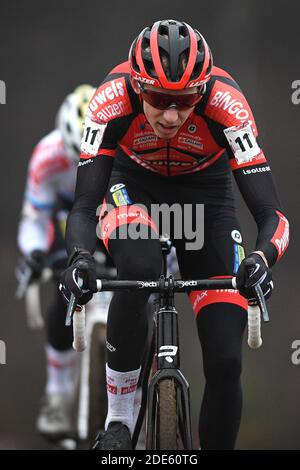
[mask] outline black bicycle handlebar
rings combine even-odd
[[[209,290],[216,289],[234,289],[235,282],[235,278],[217,279],[191,280],[174,280],[172,276],[166,278],[162,277],[157,281],[152,280],[146,281],[138,281],[132,280],[128,281],[124,280],[97,280],[97,291],[118,291],[122,290],[135,291],[143,290],[152,293],[167,293],[171,291],[175,293],[186,292],[193,290],[205,289]]]
[[[120,291],[127,290],[132,292],[142,290],[152,293],[180,293],[202,289],[212,290],[217,289],[236,289],[236,278],[211,279],[197,280],[174,280],[173,276],[169,276],[167,279],[162,276],[158,281],[152,280],[147,281],[127,280],[113,280],[97,279],[97,292],[106,291]],[[269,321],[268,313],[265,300],[260,286],[258,284],[255,288],[257,302],[265,322]],[[77,303],[79,299],[72,294],[68,305],[66,321],[68,327],[71,323],[72,316],[76,308]],[[81,278],[78,278],[78,284],[80,288],[83,282]]]

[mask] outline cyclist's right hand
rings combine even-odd
[[[93,297],[93,293],[97,292],[96,271],[95,261],[92,255],[87,251],[78,249],[76,255],[71,258],[71,263],[67,269],[61,274],[59,289],[66,303],[68,303],[72,293],[77,298],[77,302],[80,306],[85,304]],[[79,276],[83,279],[83,283],[82,287],[79,286],[78,281]]]
[[[29,278],[29,282],[37,281],[40,277],[46,265],[46,253],[40,250],[33,250],[30,255],[21,257],[17,265],[16,270],[16,278],[20,283],[28,271],[30,272]]]

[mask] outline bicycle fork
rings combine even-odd
[[[181,428],[183,442],[185,449],[192,450],[192,438],[190,408],[190,400],[189,385],[187,381],[180,370],[179,344],[178,329],[178,314],[174,306],[164,307],[159,308],[155,315],[156,329],[156,349],[155,347],[157,369],[148,387],[148,401],[147,408],[148,412],[147,431],[147,449],[156,449],[157,413],[157,387],[159,382],[164,379],[174,379],[177,391],[178,407],[182,414],[182,430]]]

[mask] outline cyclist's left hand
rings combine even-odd
[[[270,270],[261,256],[257,253],[252,253],[244,259],[241,263],[238,270],[236,278],[237,286],[241,295],[248,299],[249,304],[256,304],[256,299],[255,292],[253,287],[260,284],[265,299],[268,299],[271,295],[273,288],[272,274]]]
[[[47,256],[45,252],[38,250],[34,250],[27,256],[23,255],[19,260],[15,272],[17,281],[21,282],[22,278],[26,275],[26,271],[29,270],[30,276],[28,282],[29,283],[39,280],[42,274],[43,270],[46,266]]]

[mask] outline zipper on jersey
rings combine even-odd
[[[170,145],[171,144],[167,143],[167,176],[170,176]]]

